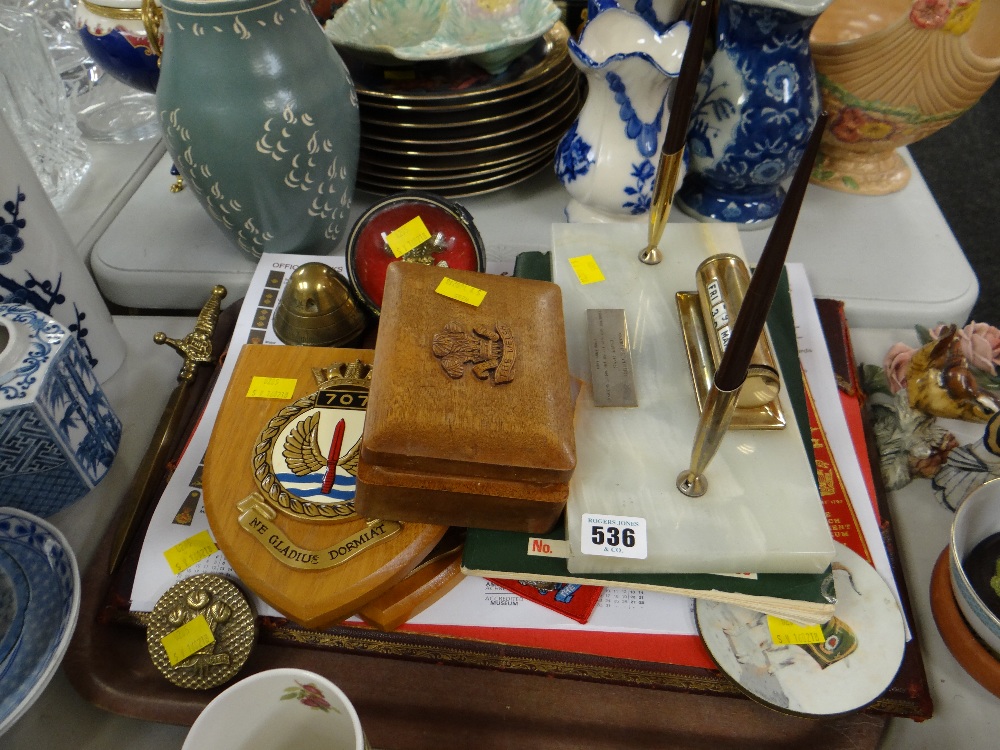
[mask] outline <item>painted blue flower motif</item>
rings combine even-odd
[[[0,228],[0,265],[4,265],[10,263],[13,259],[13,255],[20,251],[24,246],[23,240],[19,237],[17,228],[10,224],[6,224]]]
[[[622,206],[633,215],[640,215],[648,212],[651,205],[651,183],[655,175],[655,168],[651,161],[647,159],[637,164],[633,163],[631,175],[636,181],[635,187],[626,186],[623,191],[629,196],[634,196],[633,200],[623,202]]]
[[[770,97],[780,102],[786,102],[790,100],[792,95],[799,87],[799,74],[795,67],[788,60],[782,60],[768,69],[764,77],[764,89]]]
[[[9,221],[0,216],[0,266],[11,262],[14,254],[20,252],[24,246],[24,241],[19,235],[21,229],[26,226],[26,221],[19,216],[20,204],[26,197],[18,189],[16,201],[5,201],[4,210],[12,217]]]
[[[29,306],[48,315],[53,315],[53,309],[66,302],[66,295],[62,288],[62,272],[53,279],[39,279],[28,269],[23,269],[23,273],[28,277],[22,281],[6,274],[0,274],[0,303],[10,303]],[[3,205],[3,210],[11,217],[9,221],[0,215],[0,266],[11,263],[15,254],[23,250],[26,244],[20,234],[28,222],[21,215],[21,204],[26,201],[26,195],[18,188],[15,200],[8,200]],[[84,323],[87,313],[78,309],[74,303],[75,322],[69,325],[69,329],[75,336],[85,356],[92,367],[96,367],[98,363],[87,341],[88,330]]]
[[[761,34],[765,36],[770,36],[778,26],[778,20],[774,15],[766,14],[757,14],[756,21],[756,25]]]
[[[626,89],[624,81],[616,73],[609,71],[606,75],[606,80],[614,96],[615,101],[619,106],[619,117],[625,125],[625,131],[628,138],[635,141],[640,154],[644,157],[651,158],[657,153],[659,140],[658,136],[662,126],[662,119],[666,98],[662,101],[654,119],[648,123],[644,123],[636,113]]]
[[[787,166],[784,161],[779,161],[776,159],[766,159],[754,167],[750,174],[750,179],[757,183],[764,185],[772,185],[780,180],[784,177]]]
[[[555,162],[555,172],[561,184],[565,185],[586,174],[593,163],[593,147],[580,136],[577,131],[577,123],[575,122],[563,137],[558,145]]]
[[[723,209],[721,213],[723,220],[728,221],[737,222],[742,219],[743,211],[736,203],[730,201]]]

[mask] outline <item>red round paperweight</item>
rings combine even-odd
[[[380,315],[387,267],[396,260],[481,272],[485,271],[485,251],[482,239],[469,213],[461,206],[431,194],[407,192],[390,196],[372,205],[355,223],[348,240],[346,260],[349,280],[355,293],[375,315]]]

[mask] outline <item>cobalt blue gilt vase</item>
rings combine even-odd
[[[76,25],[84,47],[95,62],[115,78],[136,89],[149,93],[155,92],[159,75],[158,56],[154,52],[147,35],[142,17],[141,0],[78,0],[76,11]]]
[[[305,0],[162,0],[163,53],[156,98],[167,147],[184,180],[213,220],[246,256],[255,261],[264,252],[327,255],[335,250],[346,234],[359,154],[360,119],[356,94],[348,71]]]
[[[809,44],[810,29],[831,0],[720,0],[715,50],[700,79],[687,140],[688,172],[677,198],[681,209],[700,220],[731,222],[743,228],[768,227],[776,216],[786,194],[781,183],[792,175],[803,153],[821,106]]]
[[[670,95],[677,76],[690,28],[685,21],[673,25],[665,34],[659,34],[639,15],[617,8],[604,9],[586,25],[579,41],[568,41],[572,62],[587,76],[590,91],[578,117],[558,144],[555,159],[555,173],[572,198],[565,211],[570,222],[645,221],[651,204],[656,168],[668,121]]]
[[[122,427],[75,337],[62,324],[30,307],[13,304],[0,304],[0,506],[12,506],[44,518],[67,506],[89,492],[108,472],[119,447]]]

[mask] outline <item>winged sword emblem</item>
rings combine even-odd
[[[327,467],[328,459],[320,447],[319,436],[320,413],[313,412],[295,424],[283,443],[282,454],[289,469],[298,476],[304,476]],[[352,476],[356,476],[361,443],[360,438],[337,462],[337,466],[343,469]]]

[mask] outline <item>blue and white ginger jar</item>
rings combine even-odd
[[[61,323],[28,306],[0,303],[0,506],[13,507],[45,518],[76,501],[95,487],[108,472],[119,447],[122,426],[74,336]]]

